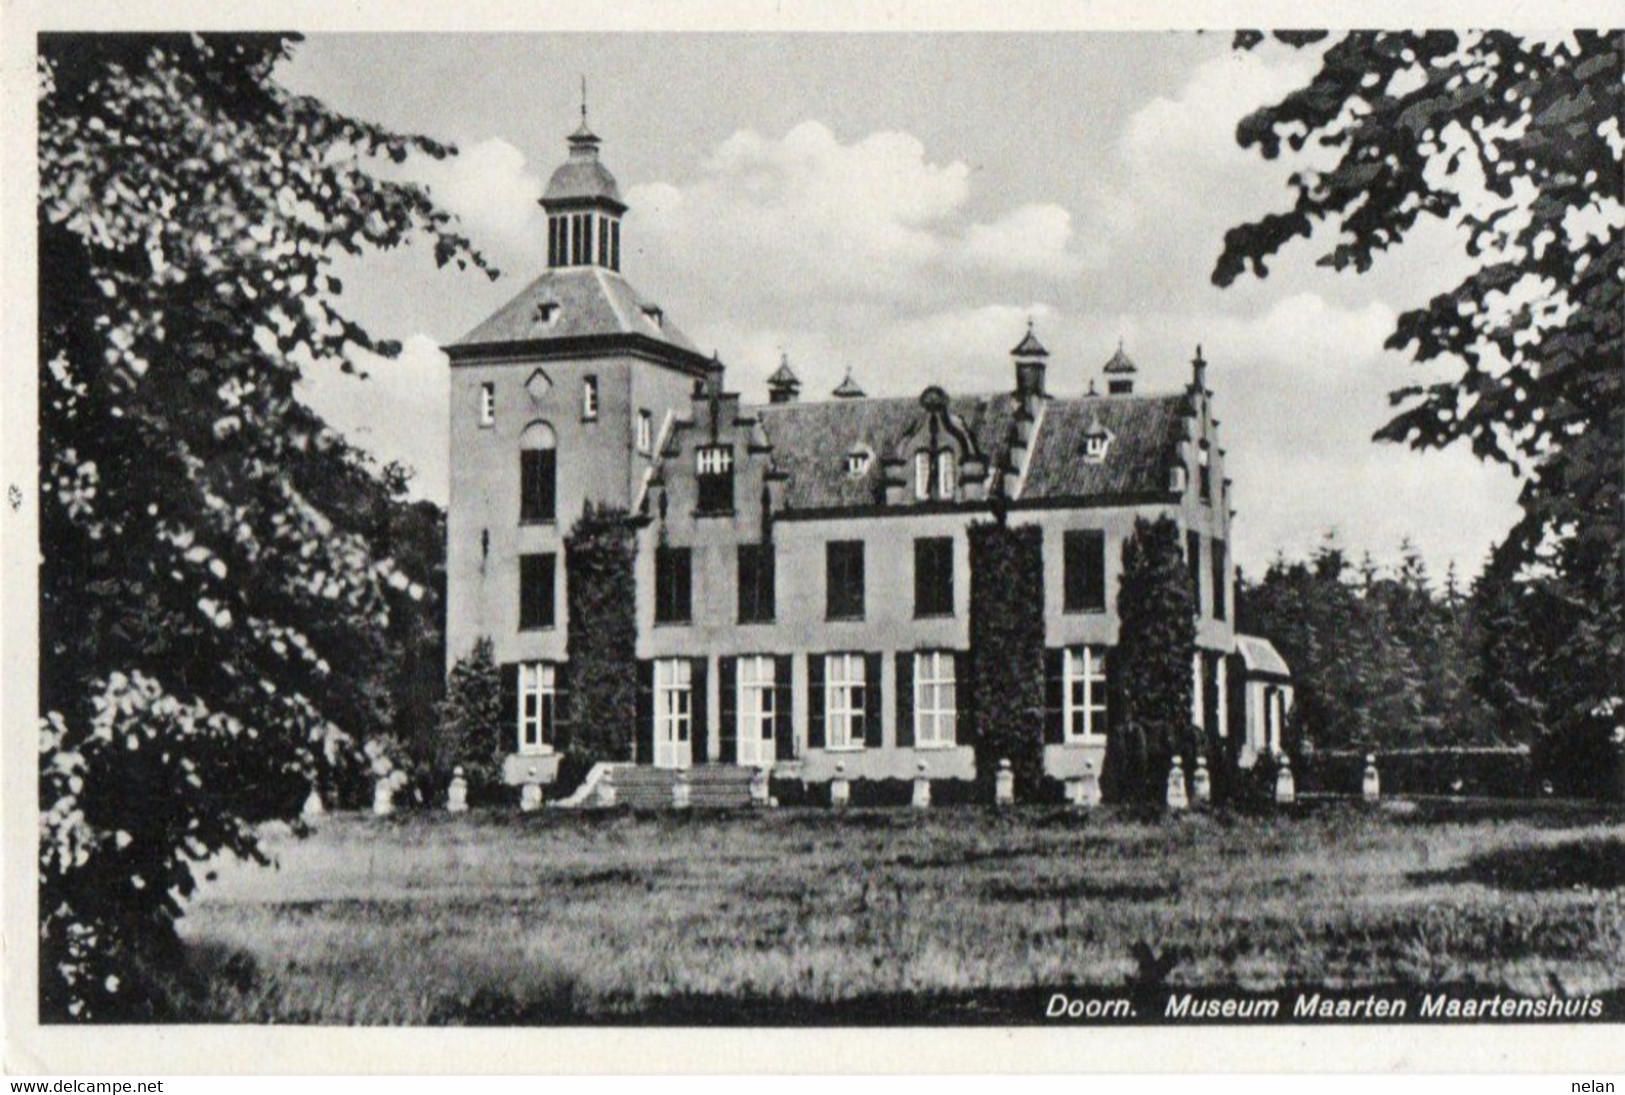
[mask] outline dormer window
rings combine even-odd
[[[651,304],[647,304],[642,307],[642,311],[646,318],[658,329],[663,329],[664,314],[662,308],[656,305]]]
[[[542,301],[537,304],[535,310],[536,322],[543,325],[551,325],[559,315],[561,307],[557,301]]]
[[[733,472],[733,451],[731,445],[700,446],[696,451],[697,507],[700,512],[713,513],[727,513],[733,510],[734,479]]]
[[[1100,424],[1098,420],[1093,420],[1085,431],[1083,437],[1083,456],[1086,463],[1102,463],[1106,458],[1113,437],[1112,433]]]
[[[930,454],[924,450],[915,454],[915,496],[917,500],[925,500],[930,497],[931,483],[931,465]]]
[[[846,471],[848,476],[854,478],[860,478],[868,472],[872,459],[872,454],[866,448],[858,448],[849,452],[846,456]]]
[[[945,450],[938,453],[936,457],[937,481],[937,492],[939,499],[953,499],[957,485],[957,462],[953,452]]]

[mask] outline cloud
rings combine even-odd
[[[492,138],[460,148],[460,154],[441,160],[416,156],[403,173],[427,186],[437,204],[456,214],[470,239],[505,266],[528,267],[545,241],[545,220],[538,204],[544,183],[540,176],[527,170],[525,155],[504,139]]]
[[[933,163],[919,139],[902,132],[877,132],[845,144],[820,122],[807,120],[777,139],[742,130],[722,142],[700,167],[697,177],[684,183],[659,182],[630,188],[628,237],[641,255],[656,264],[684,261],[677,256],[725,257],[684,267],[683,278],[699,278],[711,299],[729,299],[733,306],[802,304],[809,301],[914,300],[942,275],[990,270],[1065,278],[1084,268],[1084,258],[1072,250],[1072,215],[1059,205],[1026,204],[984,224],[970,218],[971,172],[963,162]]]
[[[411,487],[415,495],[445,504],[449,491],[447,424],[449,412],[449,376],[447,358],[432,338],[419,334],[404,341],[401,354],[395,360],[357,351],[354,363],[367,375],[344,374],[336,364],[324,363],[308,368],[299,386],[302,398],[355,445],[372,455],[381,465],[397,460],[416,471]]]

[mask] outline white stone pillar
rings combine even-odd
[[[687,809],[691,803],[691,790],[688,769],[678,768],[675,772],[674,781],[672,787],[672,805],[674,809]]]
[[[995,805],[1001,807],[1011,806],[1014,802],[1014,777],[1010,761],[1006,759],[1001,759],[995,778]]]
[[[533,812],[541,808],[542,800],[542,789],[537,777],[537,769],[532,766],[527,769],[525,781],[521,788],[520,807],[523,812]]]
[[[447,810],[452,813],[468,812],[467,795],[467,781],[464,774],[464,769],[460,766],[456,766],[448,789]]]
[[[1380,798],[1380,779],[1374,754],[1368,754],[1365,759],[1361,790],[1363,800],[1367,802],[1377,802]]]
[[[1196,768],[1192,778],[1192,789],[1194,802],[1199,806],[1209,804],[1212,798],[1211,779],[1204,753],[1198,752],[1196,758]]]
[[[1277,804],[1285,805],[1294,803],[1296,798],[1294,778],[1290,766],[1289,758],[1283,753],[1277,755],[1278,768],[1276,778],[1274,798]]]
[[[1176,755],[1172,760],[1166,783],[1166,805],[1171,812],[1178,812],[1186,810],[1189,804],[1181,758]]]
[[[911,804],[914,809],[924,810],[929,808],[931,796],[929,779],[927,777],[927,764],[922,761],[917,763],[917,771],[914,779]]]
[[[845,762],[838,762],[836,766],[835,775],[831,783],[830,789],[831,803],[832,807],[839,810],[848,807],[850,800],[850,784],[846,776]]]

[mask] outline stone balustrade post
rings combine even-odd
[[[534,812],[540,808],[542,803],[542,791],[535,766],[531,766],[527,769],[525,781],[521,787],[520,806],[523,812]]]
[[[927,765],[923,760],[917,763],[917,770],[913,783],[911,806],[915,809],[920,810],[929,809],[931,801],[931,793],[930,784],[927,774]]]
[[[1172,759],[1166,785],[1166,805],[1170,812],[1180,812],[1186,810],[1189,804],[1181,758],[1176,755]]]
[[[830,786],[831,806],[837,810],[846,808],[850,801],[850,784],[846,775],[845,762],[836,763],[835,775]]]
[[[1288,757],[1283,753],[1277,755],[1278,766],[1275,783],[1274,798],[1277,805],[1289,805],[1295,803],[1296,797],[1295,784]]]
[[[687,809],[691,804],[691,788],[688,769],[680,768],[675,771],[672,789],[672,805],[674,809]]]
[[[1014,802],[1014,778],[1011,763],[1008,759],[1001,759],[995,778],[995,805],[1001,807],[1011,806]]]
[[[1368,803],[1377,802],[1380,798],[1380,778],[1374,754],[1368,754],[1365,758],[1365,763],[1362,778],[1361,792],[1363,800]]]
[[[1194,802],[1197,806],[1204,806],[1210,804],[1212,799],[1212,787],[1211,778],[1204,753],[1198,752],[1195,761],[1196,767],[1192,777],[1192,795]]]
[[[462,766],[456,766],[448,787],[447,810],[452,813],[468,812],[467,795],[468,786]]]

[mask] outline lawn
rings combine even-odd
[[[991,1000],[1043,986],[1329,987],[1472,984],[1528,993],[1618,993],[1625,984],[1625,811],[1598,807],[1439,804],[1377,810],[1329,804],[1275,817],[1187,816],[1159,822],[1035,807],[1001,814],[977,808],[851,810],[786,809],[718,816],[539,813],[323,817],[310,837],[268,834],[274,869],[226,862],[192,903],[181,925],[200,992],[183,1008],[192,1020],[330,1023],[781,1021],[918,1018],[905,1002]]]

